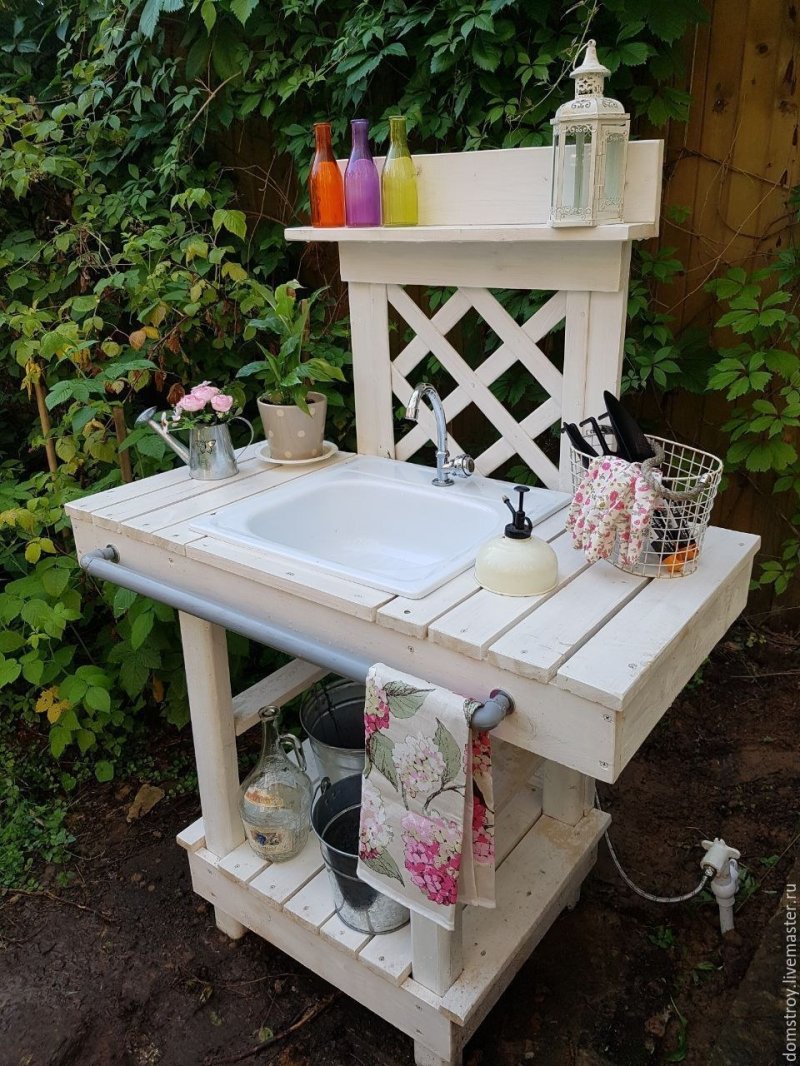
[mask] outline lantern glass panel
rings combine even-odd
[[[623,171],[625,152],[625,136],[620,133],[613,133],[607,136],[605,151],[604,199],[613,204],[621,204],[623,195],[624,177]]]
[[[562,186],[561,204],[565,214],[584,216],[587,212],[592,192],[590,183],[591,175],[592,136],[591,130],[578,128],[564,131]]]

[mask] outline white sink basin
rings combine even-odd
[[[432,486],[433,469],[376,457],[357,457],[347,462],[314,470],[281,485],[198,519],[190,528],[210,536],[295,561],[307,563],[323,571],[368,586],[413,599],[423,597],[473,564],[478,549],[487,538],[501,533],[510,516],[500,497],[513,494],[511,484],[476,476],[443,488]],[[567,494],[534,488],[525,496],[533,526],[567,503]]]

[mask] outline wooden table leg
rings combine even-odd
[[[576,825],[594,805],[595,784],[594,779],[555,762],[547,761],[542,771],[543,791],[543,814],[570,825]],[[580,896],[580,884],[566,906],[571,909],[578,903]]]
[[[225,629],[187,614],[179,613],[185,667],[206,848],[216,856],[223,857],[244,841],[245,837],[238,809],[238,790],[239,786],[235,731]],[[214,907],[217,927],[233,939],[243,936],[247,928],[218,907]]]
[[[411,912],[412,964],[412,979],[439,996],[443,996],[463,970],[462,945],[462,919],[464,907],[458,904],[455,913],[455,926],[453,931],[449,931],[424,916]],[[415,1041],[415,1066],[461,1066],[461,1049],[460,1030],[454,1024],[451,1028],[451,1053],[446,1059],[432,1052],[418,1041]]]

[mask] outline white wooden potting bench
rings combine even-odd
[[[336,917],[318,846],[313,839],[294,862],[269,866],[248,848],[238,815],[236,736],[256,722],[259,706],[285,703],[325,675],[311,662],[296,660],[232,699],[224,628],[184,611],[180,618],[203,817],[177,838],[188,853],[194,890],[215,905],[217,926],[234,938],[251,929],[411,1036],[418,1066],[456,1065],[466,1042],[562,909],[575,902],[609,818],[593,807],[593,780],[613,782],[744,605],[758,538],[712,527],[697,572],[677,580],[647,580],[600,563],[590,566],[565,536],[563,510],[536,527],[558,553],[560,582],[550,594],[510,599],[481,590],[467,571],[421,600],[403,599],[247,549],[234,548],[192,530],[196,518],[318,469],[277,467],[253,456],[225,483],[192,481],[183,467],[69,505],[80,555],[113,543],[118,555],[119,584],[135,573],[161,582],[165,602],[190,592],[335,649],[381,661],[479,700],[498,687],[512,694],[517,709],[496,728],[498,878],[496,911],[467,907],[453,935],[414,915],[410,927],[374,938],[348,930]],[[516,454],[551,488],[568,488],[568,463],[554,464],[535,440],[562,419],[577,421],[602,409],[602,389],[618,390],[621,372],[631,242],[656,235],[661,175],[661,142],[634,142],[629,147],[624,224],[573,230],[548,228],[550,150],[534,149],[419,157],[420,227],[394,230],[289,230],[289,240],[337,240],[343,279],[349,284],[358,451],[405,461],[435,433],[428,411],[397,440],[393,405],[406,402],[430,352],[456,383],[444,402],[449,419],[473,403],[494,426],[499,437],[477,459],[478,472],[488,474]],[[548,399],[518,423],[496,399],[489,386],[518,360],[545,389]],[[503,342],[477,369],[470,369],[446,335],[473,308]],[[491,289],[552,290],[548,301],[521,326],[496,302]],[[404,291],[407,285],[444,286],[455,290],[430,319]],[[564,370],[556,369],[536,342],[564,322]],[[393,360],[390,351],[390,306],[411,328],[415,336]]]

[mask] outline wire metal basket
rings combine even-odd
[[[658,463],[648,470],[649,463],[644,464],[643,473],[660,495],[653,516],[644,539],[645,547],[632,565],[620,561],[620,541],[616,538],[610,561],[620,569],[640,576],[668,578],[687,576],[697,568],[714,501],[723,471],[722,461],[712,454],[674,441],[648,434],[647,437],[657,454]],[[570,463],[573,492],[577,491],[590,460],[570,444]],[[595,433],[587,432],[585,437],[597,450],[601,450]],[[612,451],[617,447],[612,434],[608,433],[605,440]]]

